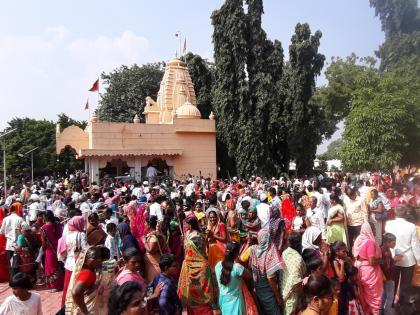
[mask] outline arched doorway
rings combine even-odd
[[[147,168],[151,165],[156,168],[158,172],[158,177],[156,178],[173,178],[173,166],[168,166],[167,161],[159,157],[154,157],[150,159],[149,159],[146,165],[142,166],[141,172],[143,178],[146,176]]]

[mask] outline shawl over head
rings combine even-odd
[[[373,233],[372,229],[369,223],[368,222],[364,222],[361,227],[361,230],[359,235],[356,239],[353,246],[352,252],[354,257],[358,257],[361,250],[367,241],[371,241],[375,242],[375,237]]]
[[[68,230],[74,232],[83,232],[85,228],[85,219],[81,216],[76,216],[74,217],[68,221]]]
[[[318,246],[314,244],[314,241],[322,234],[321,230],[317,227],[313,226],[309,226],[305,231],[302,236],[302,250],[308,249],[312,249],[317,250],[320,248]]]

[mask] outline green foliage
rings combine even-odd
[[[60,129],[63,130],[68,127],[72,125],[75,125],[82,129],[85,129],[87,125],[87,121],[78,121],[71,118],[66,115],[67,114],[62,113],[58,115],[58,119],[57,123],[60,125]]]
[[[289,63],[286,69],[286,74],[284,82],[286,94],[285,106],[288,120],[288,134],[287,139],[291,157],[295,159],[296,165],[296,170],[298,175],[311,174],[317,146],[322,140],[322,130],[321,130],[323,118],[322,108],[315,103],[310,101],[315,91],[315,77],[320,74],[325,58],[318,50],[322,34],[318,30],[313,36],[308,24],[302,24],[298,23],[295,29],[295,33],[292,37],[292,42],[289,48]]]
[[[317,157],[322,160],[327,160],[340,159],[340,153],[342,146],[343,148],[344,143],[343,139],[340,138],[331,142],[327,147],[327,151],[322,154],[321,154]]]
[[[326,161],[327,160],[320,159],[319,162],[318,166],[315,167],[314,170],[321,173],[326,173],[328,170],[328,165]]]
[[[405,33],[409,33],[420,30],[420,10],[418,7],[418,0],[370,0],[370,5],[375,8],[375,14],[380,18],[382,25],[382,29],[385,33],[387,38],[391,38],[395,35]]]
[[[420,159],[420,150],[418,145],[420,141],[420,125],[417,118],[420,113],[420,88],[419,81],[412,77],[404,77],[394,73],[382,73],[370,71],[362,73],[357,79],[358,87],[353,91],[351,109],[346,121],[346,127],[343,135],[344,143],[341,154],[343,163],[347,169],[358,170],[390,170],[395,164],[410,164]]]
[[[67,170],[73,170],[83,168],[83,161],[75,160],[75,152],[67,148],[58,157],[55,152],[55,143],[56,127],[53,122],[45,120],[38,120],[27,118],[15,118],[8,122],[9,126],[5,131],[16,128],[16,131],[6,136],[7,171],[9,175],[21,176],[30,178],[31,168],[30,154],[23,157],[18,156],[19,153],[23,154],[36,147],[40,147],[33,152],[34,160],[34,176],[50,174],[53,172],[63,172]],[[58,119],[63,126],[67,126],[65,122],[82,126],[86,124],[85,122],[79,122],[68,117],[64,114],[60,114]]]
[[[107,74],[102,72],[101,78],[107,86],[104,94],[101,100],[99,110],[99,116],[101,120],[115,122],[131,122],[136,114],[143,118],[143,112],[145,104],[145,98],[149,96],[156,99],[161,79],[162,81],[164,64],[162,61],[157,63],[149,63],[141,66],[135,65],[128,67],[124,65]]]
[[[194,89],[196,94],[197,100],[197,106],[201,113],[202,119],[208,119],[209,116],[212,110],[212,96],[211,92],[213,81],[213,64],[204,59],[200,56],[196,54],[190,52],[185,55],[185,60],[188,66],[191,77],[194,85]]]

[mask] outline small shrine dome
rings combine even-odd
[[[199,119],[201,118],[201,114],[198,108],[189,102],[186,102],[176,110],[176,117],[182,119]]]

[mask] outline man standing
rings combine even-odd
[[[258,217],[261,221],[261,226],[264,227],[269,220],[270,218],[270,207],[268,204],[268,197],[266,193],[262,193],[260,196],[260,200],[261,202],[257,207],[257,215]]]
[[[149,182],[149,183],[153,184],[155,180],[155,178],[158,174],[158,170],[151,164],[149,164],[146,171],[146,176]]]
[[[150,216],[157,216],[159,222],[162,222],[163,220],[163,214],[161,206],[161,203],[166,199],[161,195],[157,195],[154,199],[152,204],[150,206]]]
[[[306,211],[306,216],[309,220],[311,224],[311,226],[314,226],[318,228],[322,231],[322,239],[326,239],[326,228],[324,215],[322,210],[318,208],[317,207],[317,199],[315,196],[311,196],[313,197],[310,197],[310,206]]]
[[[19,235],[20,228],[23,221],[21,217],[16,214],[16,208],[13,203],[10,208],[10,215],[4,218],[0,230],[0,234],[4,234],[7,240],[6,243],[7,260],[8,258],[9,265],[8,265],[11,277],[14,274],[10,262],[13,255],[15,251],[16,241]]]
[[[396,205],[395,211],[396,219],[387,222],[385,228],[385,232],[394,234],[396,237],[396,245],[394,251],[396,255],[402,255],[403,257],[401,260],[395,263],[395,283],[398,283],[399,279],[401,279],[400,287],[400,292],[405,292],[404,290],[410,287],[412,279],[415,264],[420,265],[420,243],[417,237],[416,226],[405,219],[407,214],[407,209],[405,205]]]

